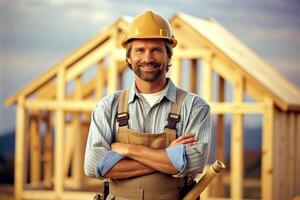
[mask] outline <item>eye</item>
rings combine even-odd
[[[135,53],[140,54],[138,53],[143,53],[144,51],[144,49],[142,48],[136,48],[135,51]]]
[[[155,52],[159,53],[163,51],[162,50],[161,48],[153,48],[152,51]]]

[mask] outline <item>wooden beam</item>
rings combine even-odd
[[[239,114],[245,113],[243,114],[257,114],[264,113],[265,110],[267,105],[264,103],[234,103],[227,102],[223,103],[209,102],[209,104],[211,108],[211,113],[215,113],[224,114],[228,113],[228,114],[232,113]]]
[[[54,81],[50,81],[46,83],[43,87],[36,91],[35,97],[39,99],[51,99],[55,98],[56,84],[55,85]]]
[[[273,189],[274,185],[273,176],[273,140],[274,140],[273,136],[274,130],[273,131],[274,125],[274,104],[272,100],[270,98],[266,97],[265,101],[267,105],[265,112],[263,115],[262,134],[262,168],[261,172],[262,176],[262,199],[267,200],[272,200],[276,198],[273,194],[274,190]]]
[[[73,119],[72,121],[66,122],[65,123],[65,134],[64,138],[65,138],[63,154],[64,152],[64,177],[68,177],[69,171],[71,167],[72,163],[72,160],[76,146],[75,148],[75,138],[74,134],[75,130],[73,125],[74,123]],[[64,182],[66,181],[65,179]]]
[[[17,105],[16,116],[16,127],[15,148],[15,164],[14,168],[15,174],[14,179],[15,177],[14,190],[15,200],[19,200],[21,199],[23,194],[24,176],[24,162],[25,164],[24,155],[24,148],[25,122],[25,108],[23,104],[24,102],[24,98],[23,96],[19,96]]]
[[[238,77],[236,70],[229,64],[231,63],[225,62],[227,61],[223,59],[218,55],[216,55],[212,60],[212,64],[214,72],[216,73],[227,81],[232,82],[230,83],[234,83],[238,80],[236,80]]]
[[[54,148],[55,152],[54,151],[55,156],[54,171],[54,184],[55,198],[60,199],[62,198],[62,194],[64,189],[64,175],[63,171],[64,167],[63,164],[64,158],[63,154],[64,140],[64,126],[65,128],[64,110],[58,107],[57,109],[56,107],[55,118],[55,144]],[[56,96],[59,101],[63,101],[65,99],[66,87],[65,75],[65,71],[64,69],[60,69],[57,79],[57,87]]]
[[[36,190],[32,191],[28,190],[29,191],[24,191],[24,194],[23,199],[26,200],[40,200],[42,196],[43,200],[56,200],[55,193],[54,191]],[[96,192],[92,192],[76,191],[66,191],[62,193],[62,198],[61,196],[60,200],[76,200],[91,199],[95,196]]]
[[[216,155],[216,159],[221,161],[224,162],[225,162],[226,158],[225,157],[225,143],[226,145],[225,136],[225,132],[224,115],[222,114],[218,114],[217,117],[217,136]],[[215,196],[218,197],[223,197],[224,195],[224,187],[223,174],[220,174],[220,175],[216,177],[215,184]],[[225,80],[221,77],[219,75],[218,84],[218,101],[220,102],[224,102],[225,96]]]
[[[203,98],[207,101],[212,101],[212,96],[213,84],[212,75],[213,77],[213,72],[211,62],[211,56],[210,58],[206,58],[202,60],[202,76],[201,81],[202,79],[201,88],[201,93]]]
[[[119,61],[124,61],[126,57],[126,50],[123,48],[117,48],[119,49],[115,49],[112,53],[112,56],[114,60]]]
[[[97,102],[98,101],[92,100],[67,100],[62,100],[64,101],[56,100],[26,100],[25,103],[26,108],[30,109],[34,109],[47,110],[52,111],[57,109],[61,109],[65,111],[85,111],[89,112],[92,111]]]
[[[190,72],[190,91],[194,93],[195,93],[199,92],[197,90],[197,61],[196,59],[192,59],[191,61]]]
[[[109,67],[108,86],[108,90],[109,94],[111,94],[115,91],[119,89],[118,80],[118,61],[114,59],[114,56],[112,52],[111,53],[109,59]],[[112,42],[110,46],[110,48],[118,49],[118,31],[116,27],[112,35]]]
[[[179,48],[174,51],[174,55],[173,55],[175,59],[201,59],[209,57],[211,54],[212,53],[208,50],[210,49],[200,48],[189,48],[183,49],[185,48]]]
[[[298,155],[300,155],[300,122],[300,113],[297,113],[296,118],[296,123],[295,140],[295,144],[298,144],[295,147],[295,154],[297,157],[295,161],[295,186],[294,184],[295,192],[296,194],[300,194],[300,186],[299,188],[300,182],[300,170],[297,169],[300,169],[300,160]],[[300,195],[299,195],[299,199],[300,199]]]
[[[295,170],[295,161],[298,155],[296,157],[295,150],[295,146],[297,145],[295,142],[296,138],[296,134],[295,129],[296,131],[296,125],[295,120],[296,122],[296,117],[295,113],[291,112],[288,115],[288,130],[286,133],[287,140],[288,146],[287,151],[288,149],[287,160],[287,182],[288,194],[287,198],[291,200],[296,193],[294,192],[296,191],[294,187],[296,177],[294,176],[296,175]]]
[[[97,71],[95,87],[96,87],[95,94],[95,99],[98,100],[104,96],[105,92],[105,85],[106,73],[104,63],[104,59],[100,60],[97,67]]]
[[[51,149],[53,149],[53,143],[51,127],[51,120],[50,118],[51,116],[49,112],[46,113],[46,119],[45,117],[44,122],[46,126],[46,132],[44,138],[44,153],[43,157],[44,165],[44,184],[49,185],[51,185],[53,182],[53,152],[55,152]]]
[[[37,112],[37,115],[35,115],[31,116],[30,123],[30,156],[30,183],[34,185],[36,185],[40,183],[41,181],[41,141],[39,129],[39,117]]]
[[[231,139],[230,162],[230,182],[231,180],[230,189],[230,194],[231,198],[236,199],[242,199],[243,197],[243,186],[244,166],[243,151],[244,147],[243,142],[244,138],[243,129],[243,115],[241,114],[234,114],[232,118],[231,133]],[[242,103],[243,101],[244,89],[244,81],[242,77],[239,78],[241,79],[234,84],[233,93],[233,101],[238,103]]]
[[[74,178],[74,185],[76,188],[80,188],[82,186],[83,182],[83,174],[84,170],[83,166],[84,160],[84,145],[82,129],[81,121],[80,116],[81,118],[80,112],[75,112],[73,115],[73,122],[72,124],[74,132],[72,134],[75,139],[74,153],[73,155],[72,170],[72,174]],[[82,97],[83,90],[83,86],[80,77],[75,78],[75,86],[76,94],[75,98],[80,101]]]
[[[178,87],[182,86],[181,85],[181,63],[180,59],[178,59],[172,58],[172,67],[170,68],[171,74],[171,78],[174,84]]]

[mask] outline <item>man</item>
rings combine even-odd
[[[122,44],[126,49],[126,60],[130,68],[135,74],[133,87],[127,90],[119,91],[105,97],[97,104],[93,112],[86,149],[85,162],[85,172],[88,177],[109,178],[110,190],[108,199],[180,199],[180,192],[185,183],[184,179],[202,171],[207,159],[210,137],[210,109],[206,102],[198,96],[175,87],[171,79],[167,78],[166,74],[169,69],[173,50],[177,43],[172,33],[171,27],[167,20],[152,11],[147,11],[134,19]]]

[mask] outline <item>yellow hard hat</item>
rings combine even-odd
[[[122,45],[125,49],[129,40],[137,38],[157,38],[168,39],[171,43],[173,48],[174,47],[175,47],[178,41],[174,38],[171,27],[169,23],[165,18],[151,10],[148,10],[143,13],[135,18],[129,27],[128,31],[125,37],[122,41]]]

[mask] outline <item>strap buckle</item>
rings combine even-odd
[[[122,112],[124,113],[118,113],[117,116],[117,121],[119,124],[119,126],[124,126],[128,125],[129,114],[126,112]]]
[[[170,129],[176,129],[176,125],[180,120],[180,115],[173,113],[169,113],[168,119],[168,123],[167,127]]]

